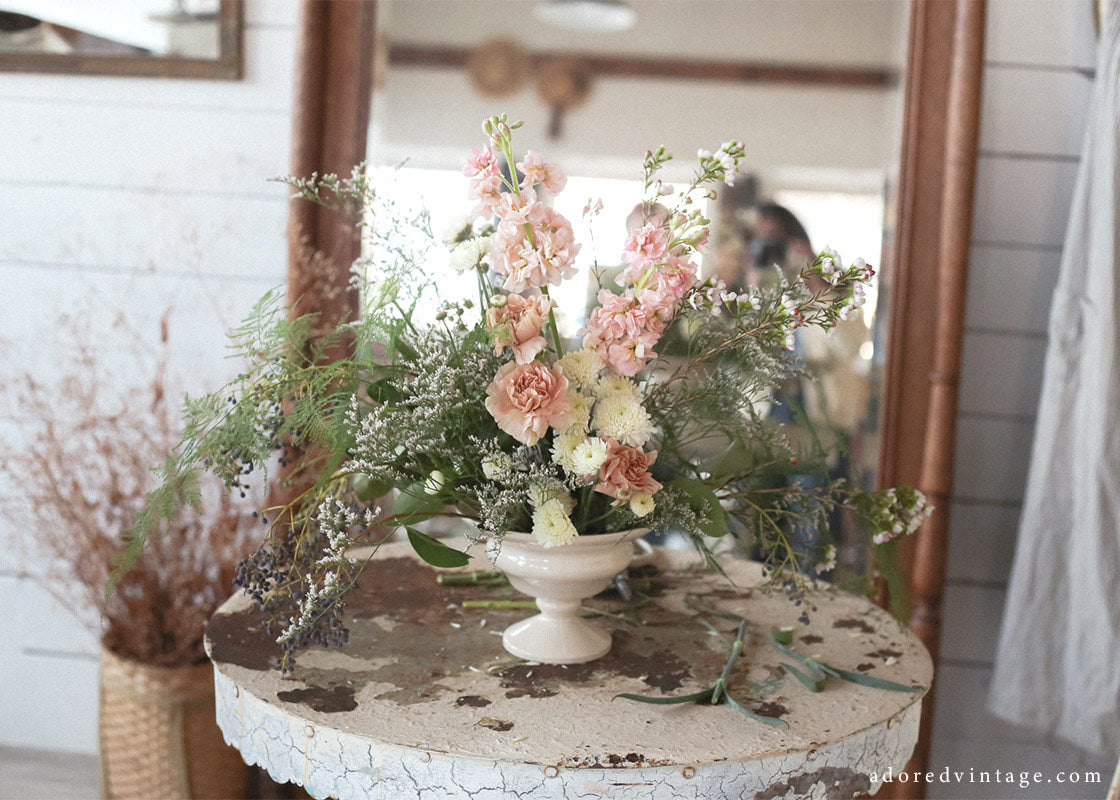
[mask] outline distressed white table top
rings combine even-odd
[[[219,725],[248,762],[264,766],[276,780],[300,782],[314,797],[405,798],[708,798],[849,797],[878,790],[877,773],[902,767],[915,744],[922,693],[890,692],[830,678],[824,691],[813,694],[779,665],[791,661],[768,644],[770,626],[795,625],[793,648],[835,667],[875,675],[906,685],[930,686],[933,665],[919,641],[884,612],[861,598],[831,591],[818,593],[808,627],[795,622],[800,611],[781,595],[767,597],[752,587],[761,580],[757,564],[735,561],[726,566],[734,585],[720,576],[681,570],[678,554],[657,550],[661,572],[650,580],[653,602],[639,609],[642,626],[611,616],[601,622],[613,630],[613,652],[596,663],[563,667],[527,664],[502,650],[500,631],[531,611],[462,608],[464,599],[520,598],[512,589],[437,585],[433,569],[417,561],[406,544],[383,546],[347,605],[351,642],[341,649],[303,653],[294,674],[284,677],[270,667],[277,648],[260,632],[259,619],[244,596],[232,597],[211,620],[207,647],[215,664]],[[722,640],[698,622],[695,607],[713,607],[743,615],[753,623],[744,656],[732,673],[731,696],[759,713],[784,719],[789,727],[763,726],[725,705],[651,705],[611,698],[621,692],[662,696],[692,693],[712,684],[726,662],[735,623],[709,616],[729,637]],[[601,609],[621,609],[622,601],[607,595],[588,604]]]

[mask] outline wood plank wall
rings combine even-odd
[[[1106,783],[1114,765],[997,720],[986,712],[986,700],[1025,484],[1046,347],[1050,295],[1056,280],[1091,88],[1095,41],[1090,4],[1058,0],[988,0],[981,124],[958,428],[955,488],[931,769],[979,767],[1050,772],[1091,767],[1103,771]],[[1102,786],[1064,786],[1058,795],[1054,786],[934,785],[928,788],[932,798],[1061,797],[1100,797]]]
[[[0,355],[4,375],[23,368],[49,379],[66,350],[52,339],[49,326],[57,312],[84,310],[105,324],[119,312],[150,341],[157,341],[159,317],[171,306],[171,365],[189,387],[214,388],[234,367],[223,359],[224,331],[238,322],[261,292],[285,285],[287,191],[267,178],[288,172],[296,4],[293,0],[251,0],[246,4],[245,79],[237,82],[0,73],[0,280],[6,300],[0,315],[0,337],[10,344]],[[21,562],[6,545],[0,551],[0,669],[0,744],[89,753],[96,752],[97,644],[33,582],[19,576]],[[30,531],[0,531],[0,543],[8,536],[25,542]],[[114,379],[128,379],[128,365],[114,364]],[[6,498],[15,497],[19,487],[0,487]]]

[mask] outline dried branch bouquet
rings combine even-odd
[[[14,429],[22,431],[21,439],[0,442],[0,479],[10,486],[0,510],[4,523],[35,563],[46,564],[43,582],[65,608],[98,633],[104,646],[118,657],[155,666],[178,667],[205,661],[202,640],[205,621],[231,592],[235,568],[251,541],[252,509],[245,500],[230,498],[217,479],[208,479],[211,491],[201,511],[185,507],[161,522],[150,546],[110,597],[104,591],[113,563],[125,548],[125,537],[153,484],[152,465],[165,459],[182,437],[177,401],[170,405],[165,354],[153,356],[136,335],[117,324],[112,337],[95,350],[85,325],[69,317],[55,325],[55,333],[71,337],[73,359],[62,367],[58,382],[43,383],[28,372],[5,375],[1,394]],[[146,385],[115,385],[105,374],[106,353],[122,356],[122,350],[151,381]],[[166,318],[162,338],[166,346]]]

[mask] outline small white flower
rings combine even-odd
[[[834,545],[830,545],[825,549],[822,561],[818,565],[819,571],[829,571],[835,568],[837,563],[837,550]]]
[[[488,479],[494,481],[501,480],[503,476],[508,474],[513,465],[513,460],[507,453],[499,452],[481,462],[481,466],[484,476]]]
[[[599,374],[605,366],[603,359],[596,351],[583,349],[565,354],[558,362],[564,375],[573,386],[580,389],[592,387],[596,384]]]
[[[586,432],[590,418],[593,399],[586,396],[579,392],[569,392],[568,397],[571,408],[571,412],[572,424],[563,432],[574,431],[578,431],[582,434]]]
[[[601,466],[607,459],[607,444],[597,436],[585,439],[576,446],[570,455],[569,460],[572,466],[571,473],[578,475],[589,475],[596,474]]]
[[[532,532],[539,542],[547,548],[567,544],[579,535],[560,501],[554,498],[549,500],[534,510],[532,517]]]
[[[446,246],[451,247],[465,241],[471,237],[473,233],[474,218],[465,215],[457,218],[451,221],[444,230],[441,239]]]
[[[640,517],[644,517],[653,511],[655,507],[655,502],[651,494],[643,492],[639,492],[631,496],[629,502],[630,509],[635,516]]]
[[[489,252],[489,237],[480,237],[464,241],[456,245],[450,254],[449,265],[456,271],[462,273],[478,267],[482,260]]]
[[[566,471],[572,474],[582,474],[577,472],[572,458],[576,447],[584,441],[586,437],[583,431],[577,428],[567,430],[554,437],[552,451],[552,460]]]
[[[630,379],[622,376],[612,374],[602,377],[597,383],[594,391],[597,397],[601,400],[612,396],[621,395],[629,396],[636,401],[640,400],[641,394],[637,384]]]
[[[643,446],[650,438],[654,430],[654,425],[648,413],[639,400],[631,395],[620,392],[601,398],[596,405],[591,424],[600,436],[612,438],[623,444],[635,447]]]

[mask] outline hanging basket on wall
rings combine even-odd
[[[103,648],[101,660],[99,730],[102,769],[103,797],[115,800],[196,800],[244,797],[249,773],[236,750],[226,745],[215,722],[213,667],[208,663],[184,667],[158,667],[122,659]]]

